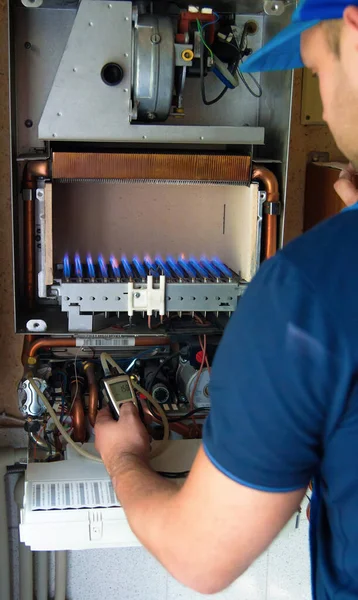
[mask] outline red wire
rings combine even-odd
[[[209,373],[210,375],[211,370],[208,359],[206,352],[207,351],[204,351],[203,343],[202,342],[201,337],[199,337],[199,341],[202,352],[205,356],[205,362]],[[205,335],[204,337],[206,337]]]
[[[207,358],[206,353],[206,346],[207,342],[206,339],[206,335],[204,335],[203,337],[204,341],[202,346],[202,342],[200,336],[199,338],[199,342],[202,348],[202,358],[200,366],[190,398],[190,406],[191,410],[193,410],[194,404],[194,399],[196,390],[203,370],[205,362]],[[195,423],[195,419],[193,415],[193,419]]]

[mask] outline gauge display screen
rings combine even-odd
[[[113,397],[114,397],[115,401],[119,402],[132,399],[133,395],[130,387],[128,381],[117,381],[119,382],[114,382],[109,385],[109,390]]]

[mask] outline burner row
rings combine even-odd
[[[111,255],[108,264],[102,254],[98,255],[98,260],[95,264],[91,255],[87,255],[86,262],[82,263],[81,258],[77,252],[72,263],[68,254],[63,257],[62,273],[65,280],[75,279],[80,280],[86,279],[93,280],[97,279],[112,280],[146,279],[149,274],[158,279],[161,274],[171,280],[182,280],[229,281],[238,276],[217,257],[209,259],[202,257],[198,259],[194,257],[187,259],[182,255],[176,259],[169,255],[164,260],[160,255],[153,260],[147,255],[141,260],[135,255],[130,262],[124,255],[119,262],[115,256]]]

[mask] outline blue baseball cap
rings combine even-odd
[[[346,7],[352,5],[357,5],[357,0],[349,2],[342,0],[301,0],[298,7],[293,14],[292,19],[292,23],[266,44],[264,47],[253,54],[241,65],[240,69],[243,73],[286,70],[304,67],[300,50],[301,33],[325,20],[336,19],[342,18]]]

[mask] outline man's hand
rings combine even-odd
[[[137,457],[146,463],[149,461],[150,443],[150,439],[145,427],[141,421],[137,409],[131,401],[123,405],[120,410],[120,416],[119,421],[115,421],[108,407],[101,410],[98,414],[95,426],[95,446],[101,456],[110,476],[114,477],[124,457],[131,455]]]
[[[358,190],[355,182],[355,178],[358,174],[352,164],[352,163],[347,164],[347,168],[341,171],[338,181],[335,183],[334,188],[337,193],[345,204],[348,206],[350,206],[358,202]]]

